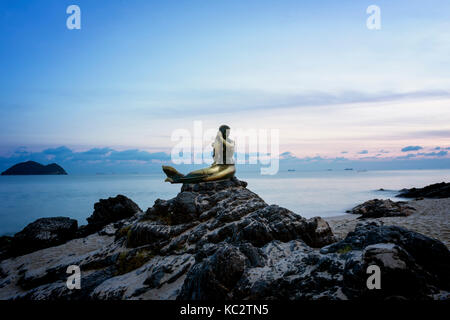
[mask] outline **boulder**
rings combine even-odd
[[[396,197],[411,198],[446,198],[450,197],[450,183],[441,182],[443,183],[438,183],[426,186],[427,187],[420,188],[402,189]]]
[[[210,256],[199,262],[191,269],[178,297],[177,298],[181,300],[225,300],[233,298],[230,294],[241,277],[246,267],[247,258],[239,249],[232,245],[226,244],[220,244]]]
[[[41,249],[58,245],[74,238],[76,234],[78,224],[76,220],[65,217],[52,217],[50,218],[41,218],[28,225],[21,231],[15,234],[11,241],[11,246],[10,253],[15,256],[35,251]]]
[[[315,218],[308,219],[307,222],[308,223],[307,228],[309,231],[308,233],[310,236],[309,242],[311,247],[319,248],[334,242],[337,241],[329,225],[323,218],[319,217],[313,217]]]
[[[87,227],[84,227],[84,235],[94,232],[98,231],[110,223],[129,218],[133,216],[137,213],[141,211],[138,205],[130,199],[125,196],[121,195],[117,195],[116,197],[111,197],[107,199],[101,199],[96,203],[94,205],[94,211],[91,216],[87,218],[88,223]]]
[[[7,236],[1,236],[0,239],[0,261],[10,256],[11,248],[13,237]]]
[[[408,206],[406,202],[395,202],[388,199],[384,200],[380,199],[374,199],[365,202],[355,207],[349,211],[349,213],[361,215],[360,219],[369,218],[391,217],[402,216],[407,216],[413,213],[415,209],[412,207]]]
[[[336,241],[329,226],[326,221],[318,217],[307,220],[287,209],[274,205],[268,205],[257,195],[246,188],[247,183],[235,179],[183,185],[180,193],[174,198],[166,201],[158,199],[153,207],[148,209],[142,220],[132,226],[127,239],[127,244],[130,248],[149,244],[156,250],[170,250],[169,242],[174,247],[186,244],[199,246],[205,243],[234,242],[239,241],[248,242],[257,247],[261,247],[273,240],[289,241],[295,239],[301,239],[311,246],[320,247]]]

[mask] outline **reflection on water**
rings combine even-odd
[[[180,189],[180,185],[163,184],[163,173],[150,175],[110,175],[78,176],[74,175],[62,176],[0,176],[0,235],[15,233],[29,223],[41,217],[68,216],[77,219],[80,224],[85,224],[88,216],[92,213],[94,203],[99,199],[122,194],[132,199],[144,210],[151,206],[157,198],[168,199],[176,195]],[[239,178],[249,183],[248,188],[258,194],[269,204],[278,204],[306,217],[340,215],[355,205],[373,198],[393,198],[399,189],[424,186],[428,184],[450,180],[450,170],[406,170],[402,171],[361,171],[281,172],[275,176],[264,176],[254,173],[238,173]],[[381,187],[386,191],[378,191]]]

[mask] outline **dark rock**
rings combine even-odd
[[[305,241],[312,247],[319,248],[334,242],[337,241],[331,229],[326,221],[320,217],[315,217],[307,220],[307,227],[309,238]]]
[[[261,249],[253,246],[252,244],[248,243],[244,243],[240,245],[239,246],[239,251],[243,253],[246,257],[249,264],[249,266],[256,267],[264,267],[267,258]]]
[[[0,261],[9,257],[11,253],[11,249],[13,238],[14,237],[6,236],[1,236],[0,239]]]
[[[260,247],[273,240],[289,241],[295,239],[300,239],[314,247],[320,247],[332,243],[335,239],[327,222],[319,217],[307,220],[287,209],[274,205],[268,205],[257,195],[246,188],[247,183],[235,179],[183,185],[182,190],[175,198],[166,201],[158,199],[153,207],[148,209],[142,220],[133,225],[128,235],[127,246],[134,247],[151,244],[154,250],[159,250],[171,243],[177,243],[179,247],[186,242],[200,246],[205,243],[234,242],[239,241],[248,242],[255,246]],[[190,230],[190,234],[178,239],[176,237],[187,231]]]
[[[76,238],[83,238],[97,231],[87,225],[80,225],[76,233]]]
[[[178,297],[179,300],[222,300],[231,298],[230,294],[243,273],[245,268],[247,258],[235,247],[227,244],[223,244],[210,256],[194,266],[189,272],[180,293]]]
[[[408,230],[391,226],[387,227],[376,224],[362,224],[357,227],[354,233],[350,233],[347,238],[339,242],[323,248],[319,252],[312,250],[297,240],[285,243],[273,241],[261,248],[266,257],[264,267],[247,267],[232,291],[227,293],[229,299],[304,299],[308,300],[360,299],[388,300],[393,299],[416,299],[425,300],[450,288],[449,275],[445,270],[450,267],[450,254],[445,245],[438,241]],[[366,285],[368,266],[376,264],[381,270],[381,290],[369,290]],[[434,249],[427,250],[427,245]]]
[[[330,245],[321,249],[321,253],[332,253],[341,252],[344,250],[360,250],[376,244],[395,244],[401,247],[420,265],[442,281],[440,285],[448,289],[450,288],[450,275],[448,272],[450,264],[450,254],[448,248],[441,242],[418,233],[396,226],[384,226],[373,222],[371,223],[357,225],[354,231],[349,233],[345,239],[339,242]]]
[[[193,184],[183,184],[181,191],[200,192],[215,192],[226,189],[232,188],[236,188],[240,187],[244,188],[247,186],[247,182],[239,180],[235,177],[234,178],[210,182],[204,182]]]
[[[77,221],[66,217],[54,217],[50,218],[41,218],[28,225],[21,231],[15,234],[11,242],[11,255],[15,256],[35,251],[41,249],[62,244],[63,243],[74,238],[77,230]]]
[[[198,215],[197,208],[195,204],[195,195],[191,192],[181,192],[174,198],[170,200],[166,201],[159,199],[156,200],[154,206],[146,211],[146,217],[151,220],[164,222],[170,225],[174,225],[178,224],[187,223],[197,219]]]
[[[32,161],[25,162],[19,163],[11,167],[5,171],[0,174],[3,175],[67,175],[67,172],[61,167],[55,163],[50,164],[45,166],[39,163]]]
[[[384,217],[407,216],[412,214],[415,209],[409,206],[404,202],[395,202],[388,199],[384,200],[380,199],[374,199],[365,202],[353,208],[352,210],[348,211],[349,213],[362,215],[360,218],[375,218]]]
[[[327,222],[321,218],[318,217],[308,220],[284,208],[275,205],[272,205],[259,209],[244,217],[237,223],[230,240],[247,241],[258,247],[260,247],[273,240],[279,240],[285,242],[296,239],[300,239],[304,241],[309,245],[313,247],[320,247],[336,241]]]
[[[450,197],[450,183],[441,182],[443,183],[438,183],[426,186],[427,187],[420,188],[402,189],[396,197],[413,198],[445,198]]]
[[[176,226],[167,225],[155,222],[146,221],[142,221],[137,223],[132,226],[127,235],[127,247],[136,247],[144,245],[151,245],[153,250],[158,251],[163,247],[170,243],[171,239],[179,235],[193,226],[189,224],[176,225]]]
[[[117,195],[116,197],[111,197],[107,199],[101,199],[96,203],[94,205],[94,211],[91,216],[87,218],[88,224],[84,229],[83,232],[88,234],[94,232],[98,231],[105,226],[110,223],[129,218],[133,216],[137,213],[141,211],[138,205],[131,200],[125,196],[121,195]]]
[[[108,267],[108,268],[97,270],[82,277],[82,283],[81,281],[82,289],[80,290],[69,290],[66,285],[67,273],[60,280],[42,285],[13,297],[14,300],[39,300],[62,301],[66,301],[89,300],[90,298],[89,294],[99,285],[114,275],[114,267]]]

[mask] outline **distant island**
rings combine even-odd
[[[62,167],[55,163],[44,165],[34,161],[28,161],[20,163],[14,165],[5,171],[0,174],[3,175],[67,175],[67,173]]]

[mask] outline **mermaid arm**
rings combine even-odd
[[[225,139],[221,136],[218,135],[218,137],[220,141],[220,143],[225,144],[225,145],[227,148],[231,148],[234,147],[234,143],[232,140],[231,142]]]

